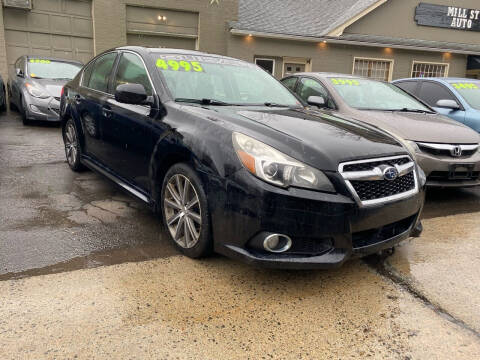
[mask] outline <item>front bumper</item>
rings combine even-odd
[[[28,95],[24,97],[26,105],[25,109],[27,120],[52,121],[60,121],[59,115],[60,103],[60,99],[58,98],[51,97],[44,99],[38,98]]]
[[[296,269],[321,268],[337,268],[350,258],[365,256],[392,247],[411,236],[418,236],[420,225],[419,218],[423,207],[424,197],[424,188],[409,198],[381,205],[359,208],[349,194],[329,194],[306,190],[292,188],[285,190],[270,185],[241,170],[233,175],[224,186],[220,183],[210,181],[208,186],[209,198],[214,200],[211,205],[212,225],[215,251],[230,257],[239,259],[245,262],[267,267]],[[290,251],[280,254],[269,253],[258,246],[258,239],[272,233],[288,235],[294,242]]]
[[[480,153],[478,152],[469,157],[461,158],[456,158],[444,156],[434,156],[423,152],[416,154],[418,164],[423,170],[427,177],[427,186],[432,187],[470,187],[480,185]]]

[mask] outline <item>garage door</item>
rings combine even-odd
[[[126,10],[127,26],[127,44],[132,45],[152,47],[162,47],[188,49],[192,50],[196,49],[198,33],[198,13],[133,6],[127,6]]]
[[[18,57],[25,54],[33,54],[43,56],[53,56],[62,58],[79,60],[85,62],[93,56],[93,36],[91,12],[91,1],[81,0],[35,0],[31,11],[9,8],[3,9],[8,64],[13,64]]]

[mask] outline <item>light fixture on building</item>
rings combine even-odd
[[[162,21],[166,21],[167,19],[167,17],[165,16],[159,15],[158,18],[158,20]]]
[[[323,42],[324,44],[328,42],[326,41],[325,39]]]
[[[248,37],[252,37],[253,35],[252,34],[248,34]]]

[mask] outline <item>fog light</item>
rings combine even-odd
[[[36,105],[30,104],[30,107],[32,111],[39,113],[41,113],[41,111]]]
[[[271,234],[264,239],[263,245],[265,249],[266,250],[270,252],[277,253],[281,253],[286,251],[290,249],[292,245],[292,241],[288,236],[279,234]]]

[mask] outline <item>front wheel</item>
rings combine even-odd
[[[73,120],[69,119],[65,125],[63,129],[63,137],[65,148],[66,157],[68,164],[73,171],[77,172],[81,171],[85,169],[80,160],[80,150],[79,139],[75,124]]]
[[[198,258],[207,256],[211,254],[213,250],[210,223],[210,216],[207,199],[203,186],[199,178],[193,169],[189,166],[185,164],[176,164],[169,169],[164,179],[162,187],[162,197],[161,199],[163,220],[171,239],[177,248],[185,255],[192,258]]]

